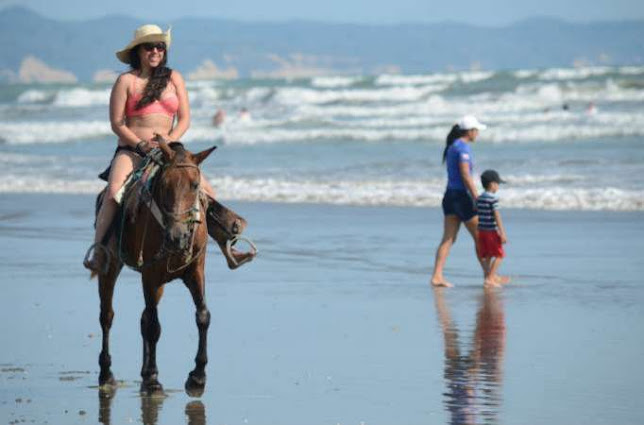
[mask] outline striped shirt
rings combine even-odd
[[[486,191],[477,198],[477,208],[479,220],[478,227],[479,230],[496,230],[497,226],[494,214],[499,208],[499,200],[497,196],[490,192]]]

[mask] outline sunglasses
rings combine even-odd
[[[156,47],[157,51],[158,51],[162,52],[166,50],[166,44],[163,42],[160,42],[156,43],[145,43],[141,44],[141,45],[145,51],[150,52],[154,50]]]

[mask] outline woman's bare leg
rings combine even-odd
[[[451,247],[456,240],[461,221],[456,215],[448,215],[444,217],[444,231],[442,239],[437,249],[436,254],[433,275],[432,273],[431,284],[434,286],[452,287],[453,285],[446,281],[443,275],[443,269],[450,251]]]
[[[117,210],[117,205],[115,198],[118,191],[124,183],[127,177],[138,163],[141,158],[130,152],[120,151],[112,161],[107,190],[97,217],[94,242],[100,244],[111,224]],[[101,259],[96,258],[96,251],[93,257],[85,266],[95,271]]]
[[[206,177],[202,174],[201,175],[201,182],[200,180],[202,190],[206,193],[206,195],[212,199],[216,199],[216,195],[214,189]]]

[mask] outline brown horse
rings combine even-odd
[[[104,253],[106,268],[99,274],[100,320],[103,336],[99,363],[100,367],[99,384],[103,389],[115,389],[116,382],[111,371],[111,357],[109,351],[109,334],[114,314],[112,306],[113,292],[118,275],[125,264],[141,273],[145,307],[141,319],[141,330],[143,341],[143,358],[141,391],[148,394],[162,392],[162,387],[157,378],[156,347],[161,331],[157,310],[157,306],[162,296],[164,284],[178,278],[182,279],[192,296],[196,310],[196,321],[199,337],[195,368],[191,371],[185,384],[186,392],[192,396],[200,396],[205,389],[207,354],[207,334],[210,318],[204,295],[205,290],[204,267],[209,228],[233,269],[236,263],[230,249],[230,240],[243,231],[246,222],[240,217],[216,202],[214,208],[208,208],[209,203],[200,189],[200,165],[216,147],[194,154],[185,149],[182,144],[159,141],[156,175],[145,182],[143,178],[128,186],[123,195],[121,212],[104,244],[107,248]]]

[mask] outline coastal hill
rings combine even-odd
[[[249,23],[211,18],[184,18],[171,22],[158,23],[165,29],[172,24],[173,40],[170,56],[171,64],[196,79],[250,77],[300,77],[337,74],[421,73],[451,70],[480,69],[485,70],[566,67],[577,65],[644,65],[644,21],[599,22],[583,24],[545,18],[534,18],[503,27],[481,27],[452,22],[429,24],[370,25],[360,24],[334,24],[302,21]],[[56,81],[57,76],[66,81],[76,78],[80,81],[108,80],[126,68],[115,59],[114,52],[127,44],[135,28],[145,22],[125,16],[112,16],[86,21],[59,21],[46,18],[26,8],[11,7],[0,10],[0,82],[26,82],[23,76],[28,75],[30,81]]]

